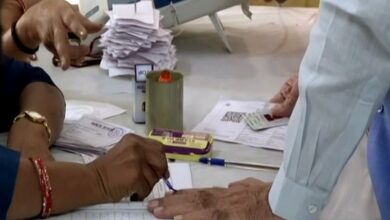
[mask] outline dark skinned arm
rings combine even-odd
[[[40,156],[46,159],[53,159],[49,151],[49,147],[58,137],[63,125],[65,110],[65,105],[64,98],[59,89],[49,84],[42,82],[33,82],[25,87],[21,95],[21,107],[20,111],[28,110],[37,112],[46,118],[52,133],[51,143],[48,143],[48,135],[46,129],[42,124],[34,123],[26,118],[22,118],[12,125],[8,139],[8,145],[13,149],[21,152],[22,156]]]

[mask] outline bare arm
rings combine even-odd
[[[61,213],[84,206],[107,202],[115,202],[132,193],[136,193],[142,199],[148,195],[157,181],[163,177],[168,177],[167,165],[165,155],[161,144],[138,136],[129,134],[125,136],[116,146],[104,155],[87,165],[72,163],[50,161],[46,162],[48,173],[52,187],[53,209],[52,214],[56,214]],[[9,219],[31,218],[40,214],[42,201],[41,194],[38,182],[38,176],[32,164],[29,160],[22,157],[17,177],[15,191],[8,214]]]
[[[73,163],[57,162],[48,162],[46,163],[49,176],[51,181],[53,201],[53,214],[61,213],[67,211],[87,205],[99,203],[106,201],[99,187],[98,180],[92,169],[85,165]],[[8,219],[21,219],[34,217],[40,215],[42,201],[40,188],[39,186],[37,173],[32,163],[27,159],[21,159],[19,170],[16,183],[15,191],[11,205],[8,214]]]
[[[10,131],[8,139],[8,146],[16,150],[21,152],[23,156],[29,156],[38,155],[46,159],[52,158],[48,148],[57,138],[62,128],[65,111],[65,102],[62,94],[59,89],[49,84],[41,82],[34,82],[25,87],[21,95],[21,111],[28,110],[37,112],[46,117],[49,126],[52,132],[52,137],[50,145],[48,142],[48,135],[44,126],[40,124],[34,123],[25,118],[23,118],[14,123]]]

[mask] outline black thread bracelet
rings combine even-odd
[[[12,25],[11,30],[11,34],[14,42],[18,49],[23,52],[27,54],[34,54],[38,51],[39,47],[39,46],[33,49],[30,48],[24,45],[24,44],[20,39],[16,31],[16,23],[15,21]]]

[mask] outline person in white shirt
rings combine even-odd
[[[158,218],[193,219],[289,219],[306,220],[324,218],[321,213],[329,200],[335,200],[331,194],[341,173],[358,146],[368,126],[384,99],[390,85],[390,1],[373,0],[369,2],[361,0],[322,0],[320,8],[320,18],[312,31],[309,45],[301,65],[299,75],[299,97],[291,117],[282,167],[273,183],[265,183],[259,180],[249,179],[229,185],[227,189],[216,188],[180,191],[149,203],[149,210]],[[378,203],[383,219],[389,219],[390,216],[383,216],[390,210],[389,203],[382,205]],[[382,187],[375,196],[388,195],[389,190],[385,191],[386,187]],[[373,197],[358,196],[357,199],[365,200]],[[390,176],[382,173],[383,181]],[[370,173],[374,173],[375,169],[370,169]],[[343,187],[336,187],[335,192]],[[371,218],[378,219],[378,215]],[[349,182],[354,185],[359,183]]]

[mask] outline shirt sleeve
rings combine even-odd
[[[19,168],[20,154],[17,152],[6,148],[0,145],[0,202],[0,220],[6,220],[7,212],[11,203],[15,186],[18,169]]]
[[[363,135],[372,116],[382,101],[390,85],[390,28],[390,1],[372,1],[356,0],[352,1],[322,0],[321,5],[320,19],[312,31],[309,45],[301,65],[299,76],[299,88],[300,96],[290,120],[284,157],[283,164],[274,182],[269,195],[269,203],[274,213],[286,219],[308,220],[317,219],[333,188],[342,169],[351,156]]]
[[[31,83],[36,82],[43,82],[55,86],[49,75],[42,69],[38,67],[34,67],[29,64],[5,57],[2,57],[1,63],[0,84],[0,97],[3,103],[8,103],[5,107],[0,108],[0,132],[8,131],[10,127],[15,116],[19,114],[20,108],[20,97],[22,92],[25,87]]]

